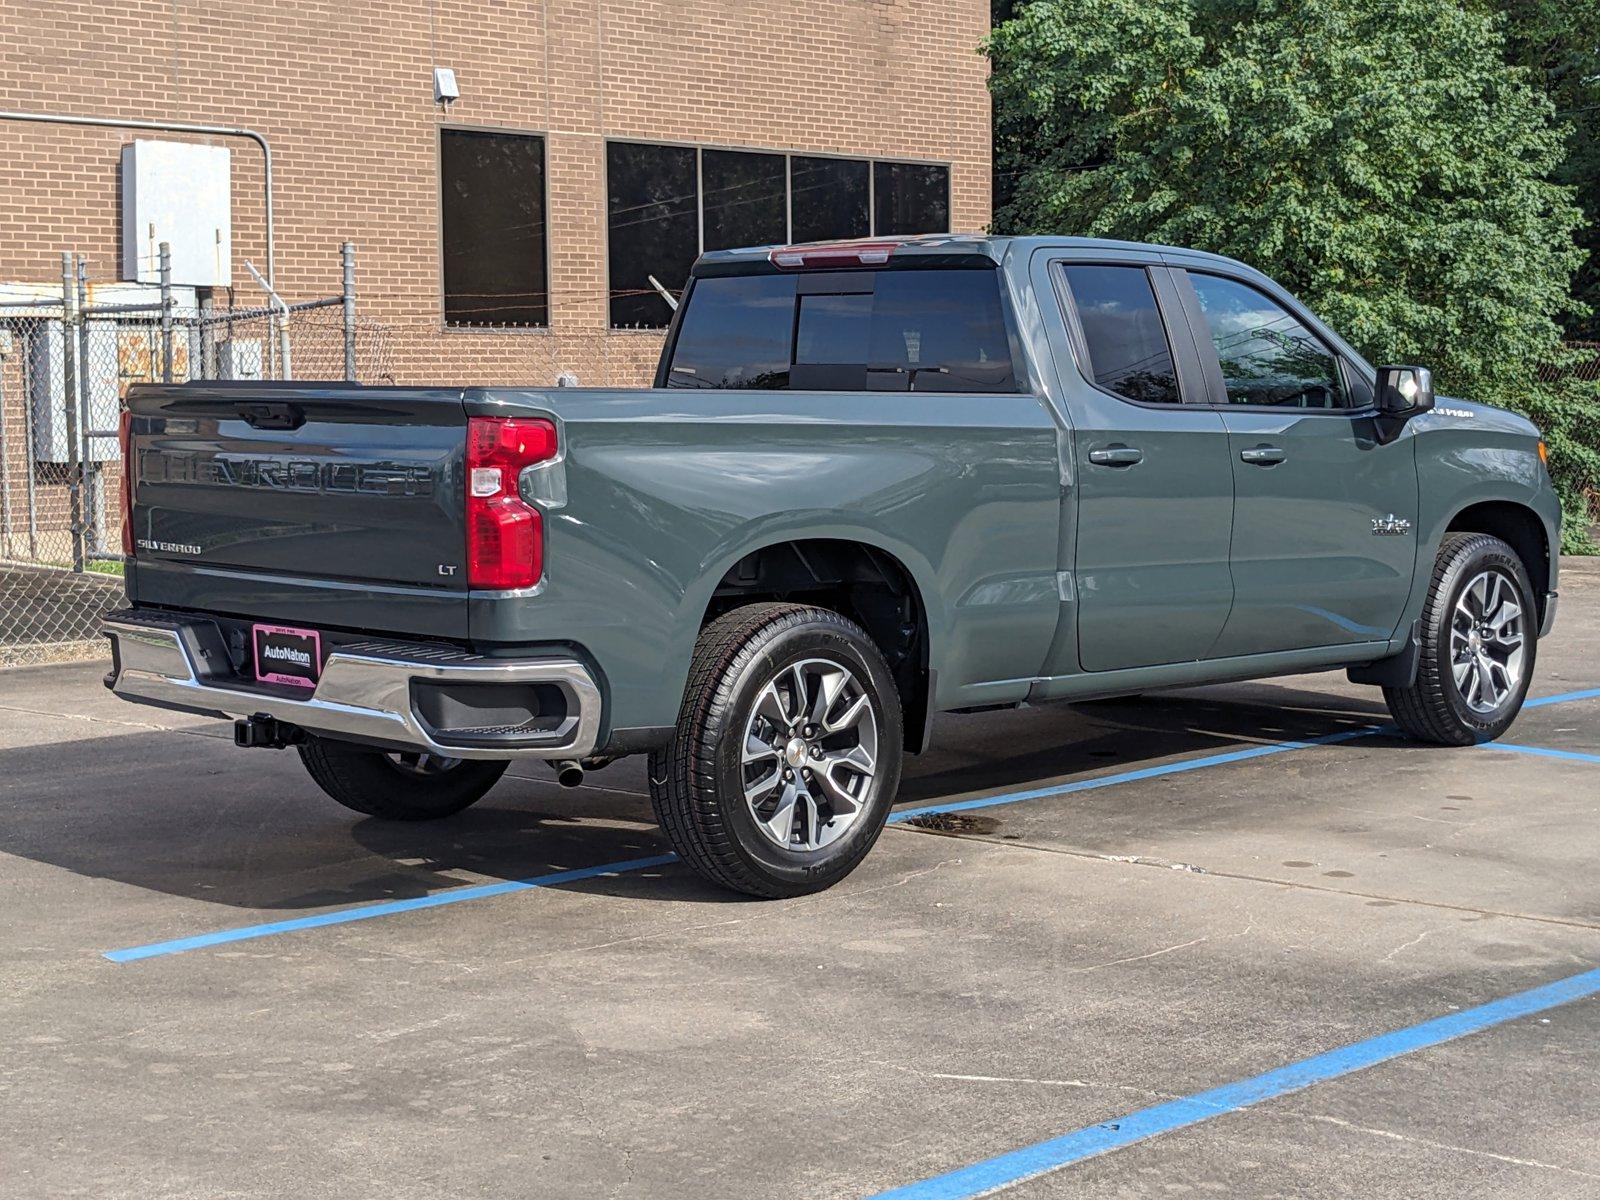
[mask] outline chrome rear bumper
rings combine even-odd
[[[456,651],[374,642],[340,647],[329,656],[313,692],[303,699],[249,686],[233,675],[210,622],[190,622],[153,613],[123,612],[110,615],[101,630],[113,643],[115,664],[106,684],[116,695],[131,701],[219,717],[267,716],[315,734],[390,747],[413,748],[446,757],[470,759],[538,758],[547,759],[584,758],[594,753],[603,705],[596,682],[584,663],[568,658],[497,659]],[[448,734],[431,729],[417,712],[411,684],[416,681],[445,684],[550,684],[562,690],[567,711],[555,728],[503,735],[492,746],[453,744]]]

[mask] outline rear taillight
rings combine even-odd
[[[557,453],[557,431],[548,420],[525,418],[471,417],[468,422],[466,472],[467,575],[470,587],[497,590],[532,587],[543,575],[543,534],[541,513],[522,499],[517,486],[523,468],[553,459]]]
[[[132,454],[132,413],[124,408],[120,413],[118,434],[121,462],[120,509],[121,527],[121,548],[125,558],[134,558],[135,548],[132,509],[134,464]]]

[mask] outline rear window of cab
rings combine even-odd
[[[997,270],[940,268],[715,276],[696,278],[688,294],[662,383],[669,388],[980,392],[1016,392],[1021,388]]]

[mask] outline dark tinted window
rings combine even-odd
[[[667,386],[713,388],[787,388],[795,301],[795,278],[782,275],[700,279],[695,284],[677,338]]]
[[[544,144],[540,137],[444,129],[441,133],[441,194],[443,294],[445,321],[455,325],[492,325],[543,326],[548,324],[545,211]]]
[[[870,162],[856,160],[795,156],[790,159],[793,227],[789,239],[794,242],[837,240],[865,237],[870,234],[869,191]]]
[[[611,142],[607,146],[608,249],[610,292],[610,323],[615,327],[666,326],[672,311],[650,282],[651,275],[672,293],[681,293],[699,249],[696,151],[692,148]]]
[[[996,270],[936,269],[840,273],[836,277],[759,275],[698,279],[689,295],[667,377],[668,387],[761,387],[833,390],[1016,391],[1018,384]]]
[[[876,162],[874,166],[874,189],[875,235],[892,235],[948,232],[950,225],[949,194],[949,170],[947,166],[928,164]]]
[[[791,374],[791,387],[807,390],[864,390],[869,386],[867,366],[870,341],[873,298],[869,291],[839,294],[805,294],[798,297],[798,311],[795,326],[794,365]]]
[[[799,364],[858,364],[864,367],[867,363],[873,298],[870,293],[814,294],[801,296],[796,331],[794,361]]]
[[[1064,268],[1088,352],[1088,373],[1100,387],[1130,399],[1146,403],[1178,403],[1180,399],[1175,369],[1164,325],[1147,272],[1141,267],[1097,266],[1068,266]]]
[[[1221,367],[1229,403],[1236,404],[1325,409],[1346,407],[1347,400],[1334,354],[1309,329],[1277,303],[1250,286],[1218,276],[1190,273]]]
[[[752,153],[704,149],[701,181],[704,210],[704,251],[779,243],[786,239],[786,168],[784,155]]]
[[[948,231],[950,221],[949,168],[934,164],[898,163],[619,142],[607,142],[609,320],[614,327],[666,327],[672,310],[651,279],[676,296],[682,293],[694,260],[701,252],[735,247]]]
[[[919,270],[879,272],[872,313],[869,363],[874,372],[893,372],[906,378],[904,386],[917,391],[1015,391],[1016,381],[1010,343],[1000,300],[998,272],[990,270]]]

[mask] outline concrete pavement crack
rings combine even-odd
[[[1321,893],[1365,900],[1378,900],[1393,904],[1600,932],[1600,923],[1533,913],[1515,912],[1287,880],[1188,864],[1175,864],[1162,860],[1134,855],[1114,855],[1072,847],[1058,846],[965,833],[922,828],[901,823],[888,828],[914,834],[987,844],[1005,850],[1018,850],[1059,855],[1114,865],[1151,868],[1196,879],[1223,879],[1260,884],[1291,890]]]

